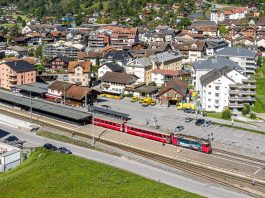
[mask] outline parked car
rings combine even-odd
[[[152,100],[151,105],[151,106],[155,106],[156,104],[156,100]]]
[[[57,150],[57,147],[49,143],[47,143],[43,145],[44,148],[50,150]]]
[[[185,114],[186,113],[190,113],[194,114],[195,112],[195,110],[194,110],[190,108],[191,109],[184,109]]]
[[[200,126],[204,124],[205,123],[205,119],[198,119],[195,123],[196,126]]]
[[[192,121],[193,119],[194,118],[187,117],[185,120],[186,123],[188,123]]]
[[[175,132],[179,132],[183,130],[184,130],[184,126],[180,125],[175,128]]]
[[[72,152],[66,148],[64,147],[59,147],[57,150],[58,152],[66,154],[72,154]]]
[[[139,99],[141,100],[138,102],[142,104],[145,100],[147,98],[143,97],[145,98]]]
[[[10,136],[5,139],[4,140],[5,142],[9,142],[18,141],[19,139],[15,136]]]
[[[131,102],[135,102],[139,100],[139,97],[137,96],[133,96],[131,100]]]
[[[210,126],[212,123],[212,121],[210,120],[206,120],[206,121],[203,126],[206,127]]]

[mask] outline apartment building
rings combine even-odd
[[[43,47],[42,51],[42,55],[45,57],[49,57],[49,58],[57,56],[62,55],[66,56],[70,58],[77,58],[77,54],[80,52],[86,51],[85,50],[85,46],[84,46],[81,44],[72,44],[71,42],[59,41],[58,42],[50,44],[45,44]]]
[[[138,58],[131,61],[126,64],[125,69],[127,73],[132,74],[138,77],[138,82],[143,82],[147,83],[147,84],[151,82],[151,73],[153,66],[153,64],[148,58],[144,57],[142,58]]]
[[[91,75],[90,68],[92,63],[89,61],[69,61],[68,70],[68,74],[69,82],[77,85],[84,86],[89,86],[90,84],[90,80],[91,78],[90,73]]]
[[[241,48],[229,47],[218,51],[217,54],[218,57],[224,57],[229,59],[233,61],[238,64],[238,65],[244,69],[244,73],[248,76],[255,74],[256,68],[257,67],[256,62],[256,53],[253,51],[245,48]]]
[[[168,70],[174,71],[181,70],[182,64],[182,58],[183,60],[182,54],[178,51],[164,51],[166,52],[157,53],[153,55],[149,56],[150,61],[153,63],[153,69],[157,69]]]
[[[200,91],[201,83],[200,79],[202,76],[215,69],[220,69],[224,67],[224,66],[228,66],[231,68],[233,68],[241,73],[245,72],[244,71],[244,69],[242,68],[236,63],[228,59],[223,57],[219,57],[215,58],[216,57],[211,57],[206,60],[200,61],[193,64],[191,69],[192,71],[192,83],[194,87],[195,91]]]
[[[0,66],[0,87],[6,89],[10,89],[14,86],[19,85],[32,83],[36,82],[36,73],[35,66],[26,61],[22,60],[15,60],[17,61],[3,62]]]
[[[110,36],[108,32],[103,31],[101,32],[97,30],[98,31],[91,31],[88,36],[88,47],[93,50],[95,50],[103,48],[110,44]]]
[[[227,107],[231,109],[234,113],[238,113],[243,108],[244,104],[253,104],[255,101],[255,91],[256,87],[255,85],[255,81],[247,78],[246,76],[232,68],[228,66],[223,67],[218,69],[215,69],[202,76],[200,79],[201,83],[200,94],[200,98],[201,106],[203,110],[208,111],[222,112]]]
[[[139,41],[139,35],[138,30],[137,28],[127,27],[116,27],[111,26],[111,27],[107,28],[111,30],[111,36],[110,34],[111,41],[111,45],[116,48],[121,48],[124,46],[130,46],[135,43]]]

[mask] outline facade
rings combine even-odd
[[[133,57],[129,52],[121,50],[117,50],[119,51],[109,51],[104,55],[103,59],[104,59],[108,62],[113,62],[118,64],[123,67],[130,61]]]
[[[165,51],[167,52],[163,52],[152,55],[149,58],[150,60],[153,64],[153,69],[158,69],[175,71],[180,70],[182,66],[182,58],[183,60],[181,53],[178,51]]]
[[[180,44],[174,45],[175,49],[179,49],[183,56],[183,63],[191,63],[196,62],[206,54],[205,43],[204,41],[197,41],[193,40],[195,41],[187,41]]]
[[[3,62],[0,66],[0,87],[6,89],[11,89],[12,87],[17,85],[28,84],[36,82],[36,73],[35,66],[23,60],[16,60],[18,61]]]
[[[5,55],[6,57],[10,56],[14,56],[18,58],[25,56],[27,56],[28,52],[27,49],[24,48],[19,46],[12,46],[8,47],[5,51]]]
[[[88,47],[93,50],[100,49],[105,47],[110,44],[110,36],[108,32],[91,31],[88,36]]]
[[[245,18],[245,17],[247,13],[247,9],[245,8],[236,8],[231,10],[227,10],[222,12],[218,12],[214,5],[211,11],[211,21],[217,22],[215,23],[221,22],[225,20],[232,19],[237,20]]]
[[[218,51],[227,47],[229,47],[229,43],[223,40],[217,39],[207,39],[206,42],[206,55],[209,56],[215,56],[217,52]]]
[[[110,38],[111,36],[111,45],[114,47],[118,48],[122,48],[122,46],[129,46],[139,41],[139,35],[138,30],[137,28],[125,27],[112,27],[108,28],[111,29],[111,33]]]
[[[49,62],[49,69],[52,70],[66,70],[68,68],[69,58],[64,56],[59,56],[55,57],[51,60]]]
[[[222,112],[226,108],[230,108],[234,113],[242,109],[244,104],[253,104],[255,100],[255,81],[249,79],[244,75],[230,67],[226,66],[219,69],[215,69],[211,71],[204,75],[200,78],[201,82],[200,100],[202,109],[208,111]]]
[[[178,75],[178,71],[164,70],[158,69],[154,69],[153,71],[152,69],[151,80],[151,81],[156,83],[157,86],[161,86],[172,79],[177,77]]]
[[[78,51],[79,52],[81,52],[85,50],[85,48],[83,45],[79,44],[72,44],[71,42],[59,41],[58,42],[51,44],[47,44],[43,46],[42,53],[44,57],[53,57],[57,56],[62,55],[66,56],[70,58],[77,58]]]
[[[192,66],[192,83],[194,87],[195,91],[200,91],[201,84],[200,80],[201,76],[202,76],[211,71],[214,69],[219,69],[225,66],[230,66],[228,67],[234,68],[238,71],[242,73],[244,72],[244,69],[242,68],[236,63],[226,58],[222,57],[218,57],[216,58],[212,57],[212,58],[194,63]]]
[[[138,77],[138,82],[143,82],[147,83],[147,84],[151,82],[151,71],[153,67],[153,63],[147,58],[144,57],[142,58],[135,59],[131,61],[126,64],[125,69],[128,74],[132,74]]]
[[[107,63],[103,63],[98,70],[98,78],[100,78],[107,72],[123,72],[124,70],[125,69],[118,64],[113,62],[105,62]]]
[[[158,98],[160,102],[160,104],[165,105],[175,104],[182,101],[186,96],[188,85],[187,83],[182,81],[177,78],[173,78],[173,79],[163,85],[163,86],[159,91],[157,95]]]
[[[89,86],[90,84],[91,78],[90,74],[92,73],[90,72],[91,66],[91,62],[89,61],[69,61],[68,70],[69,76],[68,74],[69,82],[72,83],[73,83],[77,85],[84,86]]]
[[[0,172],[5,172],[16,167],[17,166],[21,163],[21,156],[20,149],[16,147],[3,143],[0,142]]]
[[[215,22],[207,20],[203,20],[205,21],[193,21],[192,25],[191,23],[192,33],[201,34],[202,34],[209,37],[217,37],[219,34],[218,30],[218,26]]]
[[[256,68],[256,54],[254,51],[246,49],[247,48],[242,48],[228,47],[230,48],[225,48],[217,52],[217,56],[220,57],[224,57],[229,59],[233,61],[238,64],[238,65],[244,69],[244,73],[248,76],[255,74]]]
[[[106,72],[104,76],[101,77],[101,84],[102,92],[116,95],[120,95],[124,93],[125,89],[127,86],[131,86],[137,83],[138,78],[135,75],[131,74],[114,72]]]
[[[59,80],[55,81],[48,86],[48,93],[46,94],[46,98],[52,100],[61,99],[64,94],[73,84],[67,82],[61,81],[57,81]]]

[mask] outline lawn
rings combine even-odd
[[[223,119],[222,116],[222,112],[207,112],[207,117],[218,118],[219,119]]]
[[[253,111],[259,113],[265,113],[265,61],[264,57],[261,61],[261,65],[263,65],[259,68],[257,68],[256,75],[256,95],[257,99],[255,103],[255,106],[250,109]]]
[[[26,197],[46,197],[117,197],[188,197],[190,198],[200,196],[150,180],[144,178],[128,172],[105,165],[74,156],[62,154],[42,149],[38,149],[23,164],[11,171],[0,175],[0,187],[1,197],[7,198],[12,197],[17,197],[21,198]]]

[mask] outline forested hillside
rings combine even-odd
[[[191,5],[194,4],[195,0],[0,0],[0,5],[4,6],[12,4],[18,6],[19,10],[20,10],[25,14],[31,13],[38,17],[49,16],[63,16],[68,13],[72,13],[79,14],[80,12],[84,12],[89,13],[98,10],[104,9],[110,12],[112,16],[132,16],[136,15],[143,9],[146,4],[151,2],[171,5],[174,3],[180,3],[184,4],[187,3]],[[257,1],[249,0],[208,0],[206,1],[217,3],[237,4],[242,5],[246,5],[252,2],[262,2],[265,0],[255,0]]]

